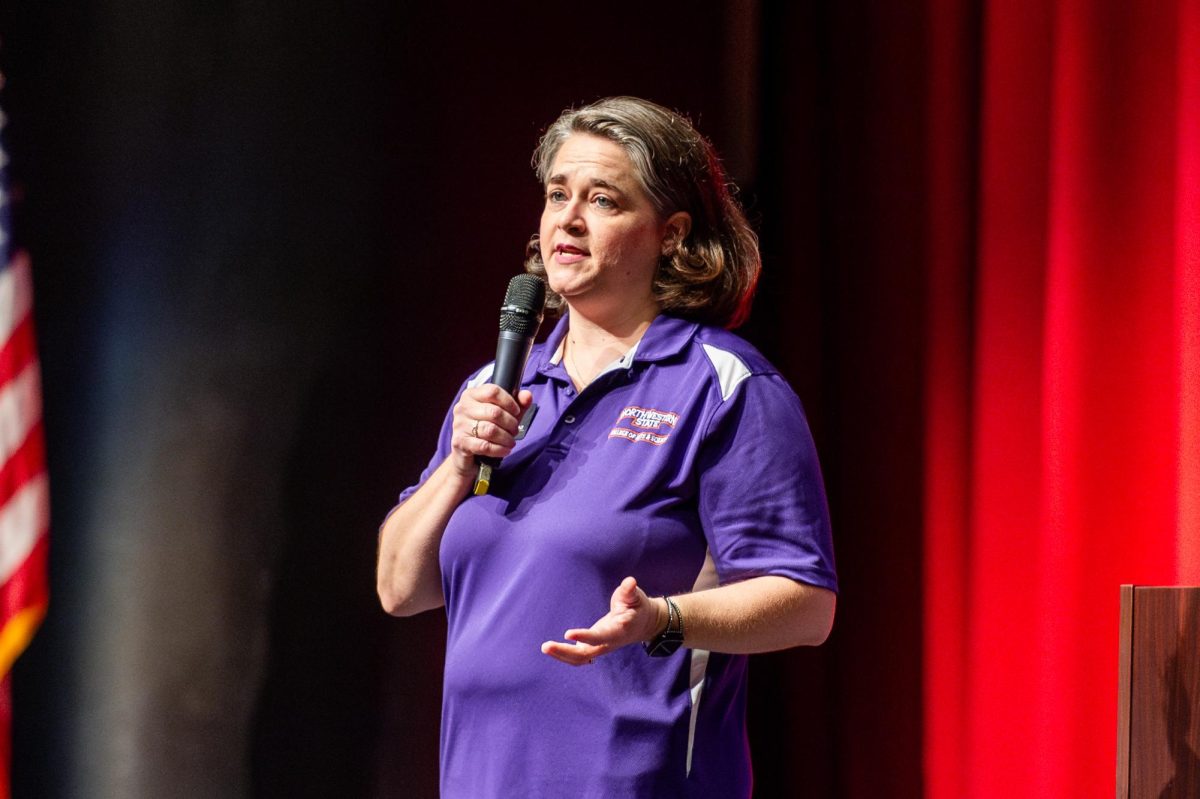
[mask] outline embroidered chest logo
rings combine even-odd
[[[679,421],[679,413],[635,406],[628,406],[622,410],[615,425],[609,434],[609,438],[618,438],[634,442],[643,442],[658,446],[664,444]]]

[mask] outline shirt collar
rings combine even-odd
[[[696,322],[692,322],[662,313],[655,318],[631,352],[633,362],[653,362],[665,360],[679,354],[690,342],[699,326]],[[563,314],[547,338],[541,353],[537,371],[547,375],[560,370],[561,346],[568,324],[568,314]]]
[[[698,323],[662,313],[654,319],[641,340],[634,358],[635,362],[653,362],[665,360],[678,355],[689,345],[699,327]]]

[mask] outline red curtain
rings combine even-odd
[[[1200,0],[1014,0],[977,5],[957,0],[930,0],[930,257],[926,449],[925,678],[925,781],[929,797],[1107,796],[1115,790],[1119,584],[1200,584]]]

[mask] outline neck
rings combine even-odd
[[[622,356],[639,340],[659,312],[657,304],[640,307],[632,307],[601,319],[569,304],[569,320],[564,343],[565,365],[577,388],[581,389],[592,381],[600,371]]]
[[[657,306],[646,309],[634,309],[607,319],[601,320],[573,308],[569,308],[568,336],[582,347],[605,347],[615,344],[630,346],[638,340],[659,312]]]

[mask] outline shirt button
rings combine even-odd
[[[564,423],[569,424],[573,424],[575,421],[575,416],[570,414],[566,414],[563,419]]]

